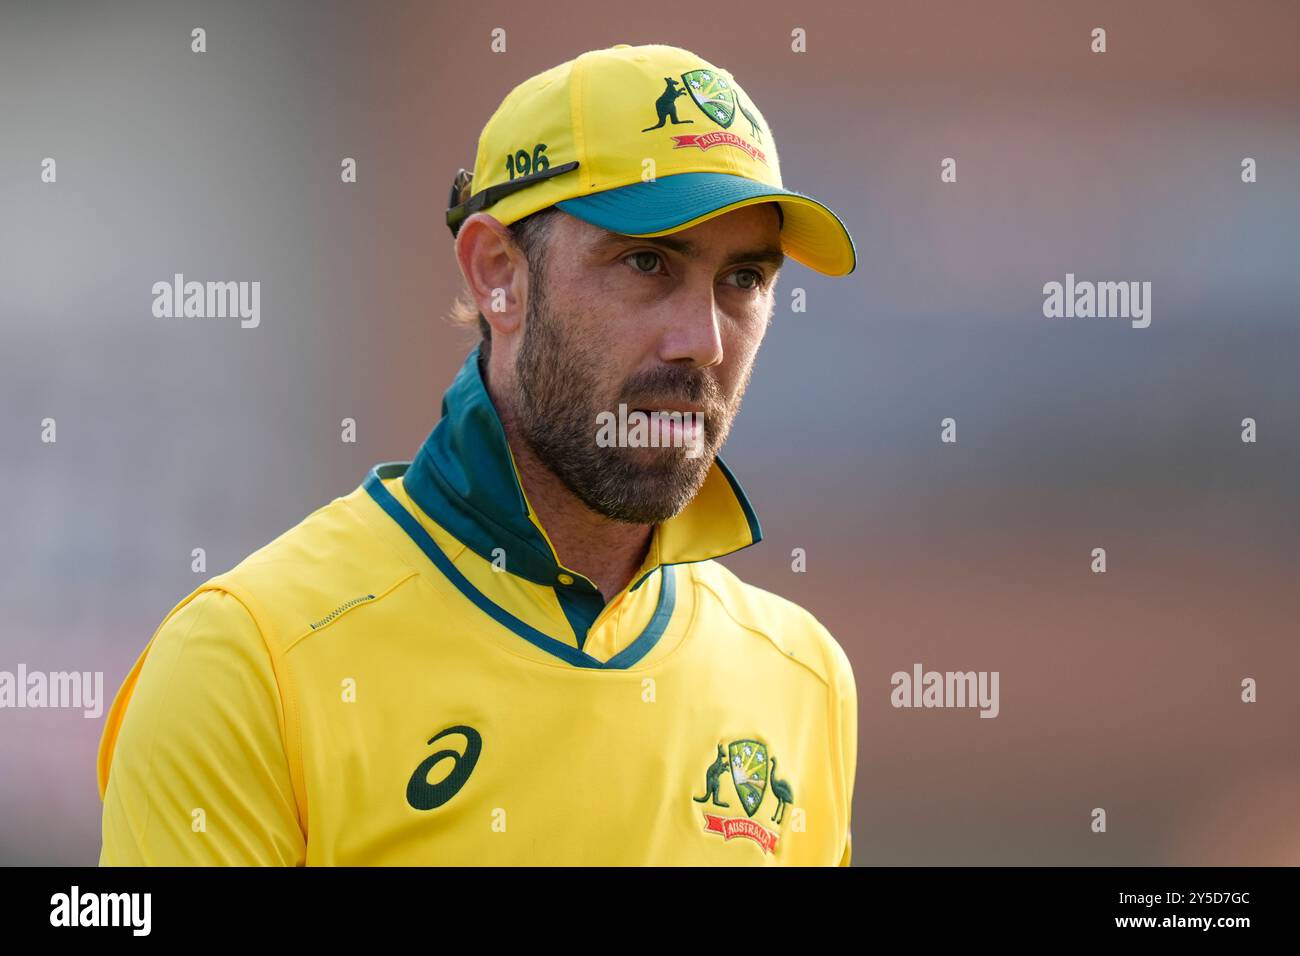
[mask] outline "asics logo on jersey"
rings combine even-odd
[[[482,739],[478,731],[466,725],[454,725],[439,732],[427,742],[430,746],[447,735],[462,734],[467,742],[463,753],[453,749],[442,749],[432,754],[419,764],[408,783],[406,795],[409,805],[418,810],[431,810],[441,806],[457,794],[471,775],[482,750]],[[455,761],[452,771],[435,784],[429,784],[428,776],[433,767],[448,758]]]

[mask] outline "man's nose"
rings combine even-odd
[[[660,340],[659,356],[662,361],[672,363],[688,363],[696,367],[707,367],[720,364],[724,358],[717,304],[711,287],[679,297],[674,305],[672,318]]]

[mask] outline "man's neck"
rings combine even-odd
[[[590,509],[572,493],[554,473],[539,459],[511,426],[506,424],[506,435],[528,500],[546,531],[561,564],[580,573],[595,583],[607,601],[629,583],[642,564],[653,533],[653,525],[640,525],[614,521]]]

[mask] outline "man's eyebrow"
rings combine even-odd
[[[786,258],[780,247],[763,247],[763,248],[750,251],[742,251],[729,256],[724,264],[728,265],[743,262],[756,262],[770,264],[774,270],[781,268]]]
[[[670,235],[647,237],[641,237],[622,234],[605,230],[594,244],[597,251],[607,250],[626,244],[647,244],[656,245],[679,254],[687,258],[699,258],[700,250],[694,242]],[[775,270],[781,268],[786,257],[779,246],[765,246],[757,249],[738,251],[728,256],[722,265],[728,265],[744,262],[757,262],[771,264]]]

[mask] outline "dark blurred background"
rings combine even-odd
[[[571,3],[0,3],[0,670],[101,670],[110,697],[166,612],[198,583],[190,550],[206,548],[209,575],[224,570],[360,480],[373,462],[411,457],[471,342],[442,319],[460,283],[442,213],[455,169],[472,165],[480,127],[515,83],[592,47],[658,42],[683,46],[731,72],[760,106],[775,133],[786,186],[822,198],[847,221],[861,265],[848,279],[828,279],[791,262],[778,285],[783,301],[725,456],[755,503],[767,541],[725,561],[745,579],[803,603],[831,629],[853,660],[860,700],[855,864],[1300,864],[1299,628],[1300,344],[1300,6],[1290,2],[788,4],[658,2],[642,9],[584,0]],[[100,848],[94,758],[102,723],[74,710],[0,710],[0,864],[94,864]],[[1152,281],[1152,326],[1141,331],[1118,319],[1044,319],[1042,286],[1071,272],[1081,279]],[[917,662],[937,670],[999,670],[1002,712],[892,709],[890,675]],[[154,319],[151,286],[179,271],[196,280],[260,280],[262,321]],[[940,444],[939,421],[957,419],[958,444]],[[1092,548],[1108,549],[1108,573],[1089,573]],[[1089,832],[1091,808],[1107,808],[1108,833]],[[340,184],[339,162],[357,158],[358,183]],[[957,158],[958,183],[939,182],[942,158]],[[1242,678],[1259,681],[1259,702],[1240,703]],[[357,419],[357,444],[339,442],[342,418]],[[1258,443],[1240,442],[1242,418],[1258,420]],[[1090,53],[1092,28],[1106,28],[1108,53]],[[1259,182],[1241,183],[1242,157],[1258,161]],[[207,53],[189,52],[192,28],[207,29]],[[57,159],[58,184],[39,181],[44,157]],[[789,312],[794,287],[807,289],[808,313]],[[39,441],[44,417],[58,420],[57,444]],[[790,52],[792,29],[807,30],[807,54]],[[807,573],[791,573],[794,547],[808,550]],[[490,52],[495,27],[506,29],[507,53]]]

